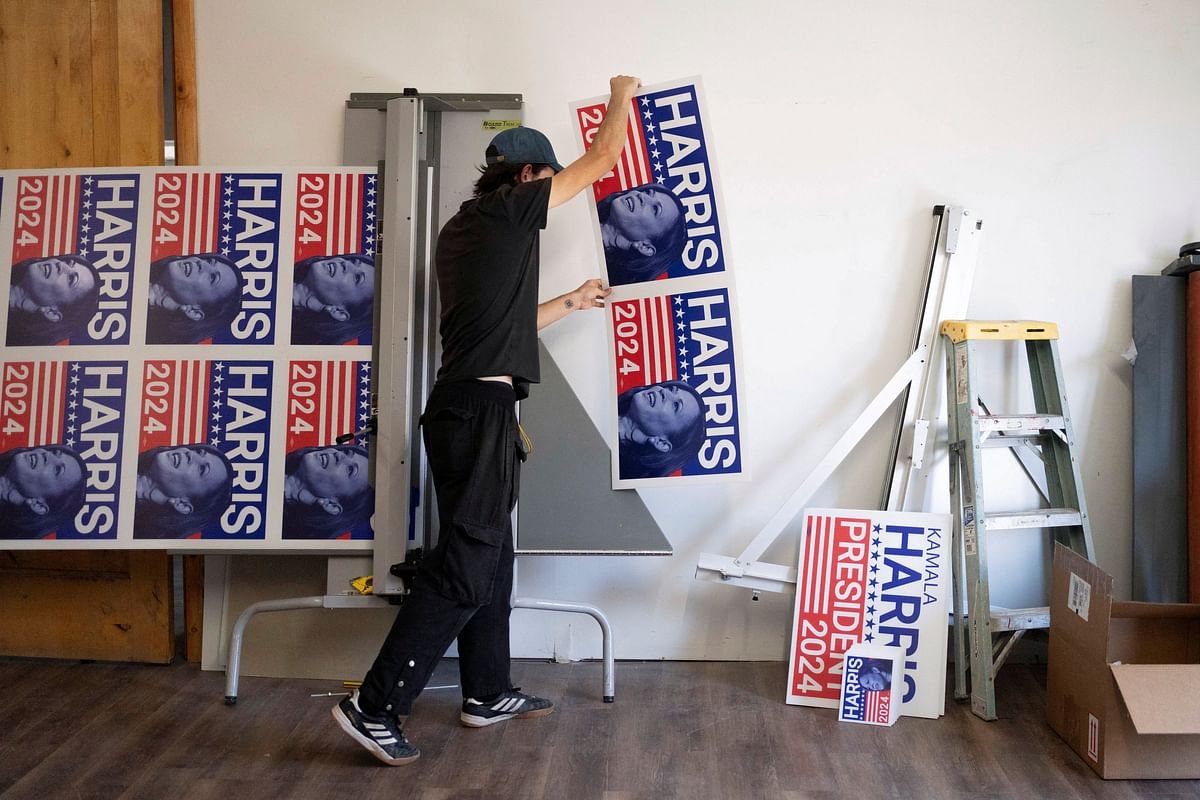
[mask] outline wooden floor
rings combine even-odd
[[[1043,723],[1044,667],[1007,666],[997,682],[1002,719],[988,724],[972,717],[966,707],[951,703],[942,721],[902,719],[893,730],[837,723],[832,712],[783,705],[784,665],[776,663],[618,663],[616,703],[602,704],[600,664],[515,663],[513,676],[520,685],[558,701],[554,716],[512,721],[476,731],[457,725],[458,689],[427,690],[408,725],[409,738],[423,750],[421,759],[408,767],[384,768],[336,727],[328,712],[337,699],[309,694],[341,690],[335,682],[242,678],[237,707],[223,705],[224,676],[185,665],[154,668],[0,658],[0,798],[217,798],[224,800],[283,798],[561,799],[570,800],[821,798],[1198,798],[1200,781],[1103,782],[1095,776]],[[456,683],[456,662],[446,661],[430,686]]]

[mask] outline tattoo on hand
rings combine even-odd
[[[574,308],[575,303],[572,299],[569,299],[565,300],[565,308],[570,309]]]

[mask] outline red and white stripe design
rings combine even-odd
[[[210,362],[202,360],[174,361],[146,361],[143,372],[141,433],[138,448],[143,452],[154,447],[199,444],[207,442],[210,377]]]
[[[650,168],[638,100],[634,98],[631,102],[632,106],[626,132],[626,142],[615,168],[616,174],[622,190],[651,183],[653,178]]]
[[[81,176],[76,175],[43,175],[20,177],[17,182],[13,243],[13,263],[29,258],[68,254],[77,252]]]
[[[360,252],[364,217],[363,186],[367,176],[361,173],[343,173],[339,174],[302,174],[297,177],[296,243],[295,260],[300,261],[310,257]]]
[[[674,317],[671,295],[663,295],[613,304],[612,311],[615,335],[618,341],[616,359],[617,394],[632,388],[677,379],[677,367]],[[629,357],[641,368],[638,370],[622,370],[623,359]]]
[[[198,360],[178,362],[176,368],[177,372],[172,407],[175,411],[173,415],[171,429],[172,443],[181,445],[205,443],[207,439],[206,432],[208,420],[209,362]]]
[[[216,252],[220,225],[219,213],[221,190],[221,175],[213,173],[187,173],[184,187],[185,197],[182,233],[179,254],[207,253]]]
[[[612,171],[598,180],[593,185],[594,198],[598,202],[612,193],[647,184],[655,181],[650,165],[639,98],[635,97],[631,101],[630,116],[626,127],[624,147]],[[577,118],[585,149],[589,149],[606,115],[607,109],[605,103],[577,108]]]
[[[856,580],[847,576],[858,574],[858,581],[865,581],[870,520],[820,515],[806,516],[806,529],[802,544],[802,560],[797,585],[799,595],[792,663],[792,686],[815,684],[811,691],[805,690],[805,696],[837,701],[840,684],[840,671],[835,674],[834,669],[840,664],[847,645],[837,643],[846,639],[856,640],[861,636],[865,598],[865,587],[855,597],[837,600],[834,596],[835,584]],[[817,653],[824,657],[818,661],[812,661],[804,656]],[[836,628],[839,640],[832,638]]]
[[[865,722],[888,724],[888,707],[890,699],[889,694],[884,691],[866,691],[865,712]]]
[[[151,260],[155,261],[165,257],[217,252],[221,237],[224,182],[220,173],[159,173],[155,178],[153,221],[151,241]]]
[[[18,362],[4,364],[3,402],[4,422],[0,436],[0,452],[19,447],[28,447],[61,443],[63,439],[63,414],[68,378],[68,362]]]
[[[292,451],[304,447],[332,445],[338,436],[356,430],[356,414],[359,391],[356,361],[294,362],[290,364],[288,416],[291,421],[288,428],[287,450]]]
[[[320,404],[318,434],[321,444],[332,443],[338,436],[355,430],[355,404],[356,394],[355,361],[328,361],[323,364],[319,397],[325,401]]]
[[[67,379],[67,362],[36,362],[34,366],[34,390],[31,394],[32,401],[30,434],[28,446],[60,442],[64,440],[62,428]]]
[[[802,565],[802,613],[825,615],[829,613],[835,571],[838,561],[836,549],[839,542],[863,541],[863,563],[866,563],[866,543],[869,538],[869,520],[814,515],[809,517],[804,544],[804,559]]]
[[[802,600],[801,608],[803,613],[824,615],[828,614],[834,564],[834,551],[833,518],[826,516],[809,516],[804,545]]]

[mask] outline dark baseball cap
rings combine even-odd
[[[546,136],[536,129],[522,126],[505,130],[493,137],[485,152],[486,163],[490,166],[498,163],[533,164],[547,164],[557,173],[562,171],[563,167],[557,160],[550,142]]]

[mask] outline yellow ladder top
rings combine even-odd
[[[1050,322],[1028,321],[947,320],[942,322],[940,330],[942,334],[948,336],[954,344],[966,340],[1056,340],[1058,336],[1057,324]]]

